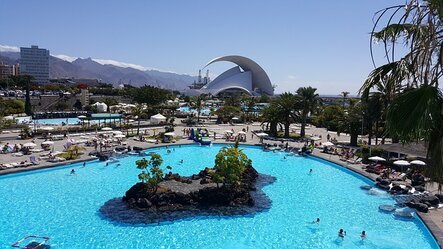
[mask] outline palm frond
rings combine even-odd
[[[407,91],[395,99],[390,106],[387,115],[387,128],[390,133],[396,135],[404,142],[426,138],[428,138],[431,132],[437,127],[441,126],[441,111],[443,100],[441,93],[438,88],[428,85],[424,85],[419,88]]]

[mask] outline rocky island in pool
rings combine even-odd
[[[131,187],[122,198],[111,199],[100,208],[101,215],[114,221],[132,224],[144,224],[164,222],[198,216],[221,216],[248,215],[267,210],[271,205],[271,201],[260,188],[275,181],[274,177],[260,174],[252,167],[252,163],[242,151],[235,146],[231,148],[223,147],[216,156],[214,168],[207,168],[189,177],[183,177],[170,172],[164,176],[160,167],[162,160],[159,154],[152,154],[150,160],[142,159],[137,161],[137,167],[143,171],[139,175],[140,182]]]

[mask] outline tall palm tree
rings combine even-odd
[[[137,135],[139,135],[140,127],[141,114],[142,116],[144,112],[144,108],[142,104],[136,104],[135,107],[132,108],[131,113],[133,117],[137,116],[137,123],[138,121],[137,128]]]
[[[350,93],[346,91],[342,91],[344,92],[341,92],[340,97],[341,95],[343,99],[342,102],[342,106],[344,110],[345,106],[346,100],[349,94]]]
[[[204,102],[203,101],[203,97],[201,96],[197,96],[192,98],[191,99],[190,103],[189,103],[192,108],[196,109],[197,113],[197,123],[199,123],[199,122],[201,111],[203,107]]]
[[[385,8],[376,14],[375,23],[371,37],[371,56],[375,62],[372,46],[374,40],[381,42],[384,46],[383,57],[387,59],[387,63],[374,69],[371,73],[360,91],[369,91],[374,85],[373,83],[384,81],[391,81],[401,85],[401,92],[389,105],[386,117],[386,127],[390,134],[397,136],[403,142],[417,141],[424,140],[427,144],[427,156],[431,163],[426,169],[428,176],[439,183],[443,183],[443,95],[439,85],[439,80],[443,75],[443,13],[443,1],[426,0],[428,1],[410,0],[404,5],[398,5]],[[403,45],[402,51],[406,50],[402,57],[396,58],[399,53],[396,47]],[[379,31],[375,31],[380,25],[383,26]],[[387,20],[385,24],[380,23]]]
[[[308,114],[314,112],[314,111],[320,103],[321,98],[320,100],[319,94],[315,93],[317,89],[309,86],[310,87],[301,87],[297,90],[297,94],[300,98],[301,110],[301,126],[300,135],[301,137],[305,137],[305,130]]]

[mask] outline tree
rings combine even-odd
[[[390,103],[386,115],[386,129],[392,136],[396,136],[403,142],[418,141],[424,139],[427,144],[427,156],[431,163],[425,170],[430,178],[443,184],[443,101],[442,92],[439,86],[439,80],[443,75],[443,37],[441,33],[443,29],[443,1],[431,0],[422,1],[410,0],[404,5],[390,6],[376,13],[376,19],[371,37],[371,54],[375,68],[370,74],[360,90],[362,92],[368,92],[374,87],[381,82],[399,87],[400,94]],[[381,42],[384,46],[384,52],[382,56],[387,59],[386,64],[376,67],[372,45],[374,41]],[[397,49],[398,46],[403,46],[401,50]],[[381,24],[382,28],[376,31]]]
[[[277,107],[278,111],[277,112],[279,115],[280,119],[284,126],[285,131],[284,132],[284,137],[289,137],[290,124],[295,121],[298,117],[300,115],[296,112],[299,110],[299,100],[298,96],[288,92],[285,92],[275,99],[275,103]]]
[[[78,110],[82,110],[82,106],[83,107],[81,102],[78,98],[73,106],[74,108]]]
[[[155,153],[151,155],[150,161],[145,158],[136,161],[136,167],[143,171],[138,175],[138,179],[143,183],[147,184],[148,189],[151,194],[155,194],[158,189],[158,185],[164,177],[163,171],[160,167],[163,162],[162,158],[159,154]],[[167,169],[171,169],[170,167]]]
[[[300,135],[301,137],[305,137],[305,130],[308,114],[314,112],[314,111],[320,103],[320,99],[319,95],[315,93],[317,89],[309,86],[310,87],[302,87],[297,90],[297,93],[300,98],[301,110],[301,126]]]
[[[25,89],[25,113],[29,116],[31,116],[33,113],[30,98],[30,93],[31,81],[33,78],[32,76],[26,75],[20,75],[16,76],[10,76],[10,78],[14,81],[17,86]]]
[[[218,117],[218,121],[224,123],[229,121],[234,117],[238,115],[241,111],[240,107],[232,106],[226,106],[220,107],[220,108],[214,112]]]
[[[136,104],[136,106],[132,108],[131,113],[135,118],[136,115],[137,119],[137,135],[139,135],[140,128],[140,124],[141,116],[142,116],[144,112],[144,108],[142,104]]]
[[[66,151],[66,159],[71,160],[77,159],[81,153],[81,151],[83,151],[86,149],[82,146],[78,145],[71,145]]]
[[[242,99],[242,104],[244,109],[246,113],[246,121],[248,121],[250,120],[250,116],[249,114],[254,111],[254,108],[256,103],[256,99],[254,97],[250,96],[244,96]]]
[[[262,124],[266,122],[268,123],[269,127],[268,133],[272,136],[277,136],[277,127],[280,121],[281,115],[279,114],[279,110],[275,102],[271,102],[270,105],[266,106],[262,111],[262,116],[263,120]]]
[[[109,97],[105,97],[107,98],[104,98],[100,101],[106,104],[107,106],[107,110],[105,111],[109,112],[110,110],[110,106],[117,105],[118,103],[118,102],[115,98]]]
[[[222,147],[216,156],[215,161],[215,171],[212,176],[212,179],[217,183],[223,183],[226,188],[228,186],[233,187],[237,186],[247,166],[251,165],[251,160],[247,156],[241,149],[233,147]]]
[[[191,107],[195,109],[197,112],[197,123],[199,123],[199,119],[200,117],[201,111],[203,107],[204,102],[203,101],[203,97],[201,96],[197,96],[192,98],[191,97],[191,102],[189,103]]]
[[[345,106],[346,100],[349,94],[349,92],[345,91],[343,92],[339,95],[343,97],[342,104],[343,109],[345,109]]]
[[[362,102],[354,100],[350,101],[348,110],[345,117],[345,122],[343,123],[345,126],[346,131],[349,132],[350,136],[350,145],[353,146],[357,146],[358,138],[358,134],[360,133],[361,129],[363,114],[362,116],[363,110]]]

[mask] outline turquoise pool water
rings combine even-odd
[[[80,119],[76,118],[52,118],[48,119],[35,119],[34,121],[39,124],[50,125],[61,125],[64,121],[65,125],[67,122],[69,125],[78,124],[80,121]]]
[[[389,214],[378,212],[379,204],[394,204],[390,197],[367,195],[359,186],[369,184],[367,180],[330,163],[318,159],[289,156],[285,159],[283,153],[264,152],[257,147],[243,147],[259,172],[275,176],[277,181],[263,189],[273,202],[272,207],[269,211],[252,216],[227,218],[223,217],[200,217],[156,225],[141,225],[135,226],[120,224],[101,218],[98,210],[109,199],[122,196],[126,190],[136,182],[138,172],[134,163],[139,157],[129,157],[121,158],[119,168],[114,163],[106,167],[105,163],[96,161],[88,162],[84,169],[79,164],[51,169],[0,177],[0,248],[9,248],[11,244],[20,238],[30,234],[51,237],[51,244],[57,248],[401,248],[416,249],[438,248],[437,244],[421,220],[406,221],[397,219]],[[213,166],[214,157],[222,145],[203,147],[191,145],[175,147],[172,153],[166,154],[166,148],[150,149],[161,154],[164,160],[164,166],[171,165],[174,171],[184,175],[190,175],[207,166]],[[337,231],[343,227],[348,233],[344,240],[337,240]],[[367,230],[368,239],[362,243],[359,237],[361,230]],[[320,225],[308,224],[318,216],[321,220]],[[71,169],[76,169],[76,175],[69,175]],[[308,174],[309,169],[313,169],[313,175]],[[183,158],[184,164],[178,163]]]
[[[81,124],[82,121],[80,119],[76,118],[51,118],[49,119],[35,119],[36,123],[42,125],[62,125],[63,121],[66,124],[72,125],[77,124]],[[107,119],[106,122],[108,123],[112,123],[113,121],[109,119]],[[90,123],[98,123],[98,120],[95,120]],[[106,120],[100,120],[101,124],[102,123]]]
[[[177,109],[177,110],[182,112],[192,114],[190,113],[197,114],[197,111],[194,109],[187,106],[184,106]],[[200,115],[205,116],[209,116],[211,111],[211,109],[209,108],[202,108],[201,111]]]

